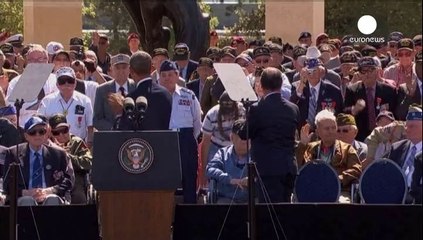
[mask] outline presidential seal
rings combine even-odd
[[[144,172],[148,170],[151,166],[153,162],[154,156],[152,148],[149,143],[143,140],[138,138],[133,138],[135,139],[130,139],[123,143],[121,147],[120,147],[118,159],[120,164],[124,170],[130,173],[135,174],[139,174]]]

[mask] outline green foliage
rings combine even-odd
[[[3,0],[1,1],[0,2],[0,32],[7,31],[8,31],[12,34],[21,33],[23,33],[23,0]]]
[[[232,11],[238,16],[238,20],[230,30],[233,35],[243,35],[257,38],[261,38],[262,36],[261,30],[265,30],[265,0],[257,0],[257,9],[254,9],[248,12],[243,8],[244,3],[240,0]]]
[[[372,35],[377,36],[387,36],[390,32],[397,31],[403,32],[405,36],[412,37],[420,33],[422,28],[422,1],[413,0],[401,1],[371,0],[373,1],[361,0],[342,1],[338,0],[325,0],[325,32],[334,37],[341,37],[347,34],[361,35],[357,28],[357,20],[363,15],[372,15],[377,20],[378,26],[376,30]]]
[[[219,24],[219,21],[217,17],[216,16],[212,16],[213,14],[210,5],[207,4],[202,1],[204,0],[199,0],[199,2],[198,3],[202,12],[210,16],[209,25],[210,30],[212,30],[216,28]]]

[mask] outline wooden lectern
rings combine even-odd
[[[129,239],[140,239],[169,240],[171,236],[171,226],[173,218],[174,198],[174,192],[181,184],[181,173],[178,136],[175,131],[152,131],[132,132],[126,131],[112,132],[96,132],[94,136],[92,181],[99,194],[100,215],[101,229],[103,240]]]

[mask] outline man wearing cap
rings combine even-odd
[[[209,191],[214,191],[217,195],[215,197],[217,203],[231,203],[232,199],[236,203],[246,203],[248,199],[248,179],[246,166],[248,162],[247,155],[249,149],[247,149],[247,138],[245,128],[245,120],[239,119],[233,123],[230,137],[232,144],[226,147],[220,148],[214,156],[208,163],[206,169],[206,176],[213,181],[216,181],[215,188],[214,190],[209,187]]]
[[[397,104],[396,115],[399,120],[405,120],[408,109],[410,105],[414,103],[421,105],[422,103],[423,90],[422,85],[422,51],[416,53],[415,59],[415,63],[413,67],[413,75],[411,84],[404,83],[399,85],[398,92]]]
[[[190,79],[192,73],[197,69],[198,63],[190,59],[190,51],[188,45],[184,43],[179,43],[175,45],[174,49],[174,53],[173,60],[177,63],[179,70],[179,74],[187,83]]]
[[[111,65],[111,54],[107,52],[109,45],[109,40],[106,34],[99,34],[98,32],[94,32],[93,31],[91,41],[92,39],[92,43],[88,49],[94,51],[97,57],[97,62],[98,66],[102,69],[103,74],[108,74],[109,69]]]
[[[292,91],[290,100],[298,106],[300,111],[300,121],[297,127],[300,128],[307,122],[314,128],[314,118],[318,112],[324,109],[328,109],[332,111],[336,114],[341,113],[343,108],[343,100],[341,92],[339,88],[324,78],[326,71],[318,57],[320,57],[320,52],[315,46],[307,48],[306,59],[306,66],[300,71],[301,80],[293,83]]]
[[[403,33],[396,31],[395,32],[391,32],[388,36],[387,41],[388,42],[387,47],[388,54],[390,55],[391,61],[395,61],[395,60],[397,53],[397,49],[398,43],[401,39],[405,38],[404,37]]]
[[[192,90],[195,94],[197,98],[197,99],[201,99],[203,92],[204,86],[207,78],[215,73],[213,65],[213,61],[209,58],[204,57],[199,59],[199,64],[197,68],[197,72],[199,76],[199,78],[191,81],[186,84],[188,89]]]
[[[312,42],[311,36],[312,37],[311,33],[307,32],[301,32],[299,37],[298,40],[299,44],[303,44],[307,45],[307,47],[311,46]]]
[[[136,33],[130,33],[127,39],[128,45],[131,55],[136,52],[140,50],[140,38],[138,34]]]
[[[282,71],[283,73],[287,71],[286,70],[283,66],[283,64],[289,63],[293,61],[293,59],[283,54],[283,47],[280,45],[274,43],[270,43],[268,47],[269,48],[272,60],[270,65],[273,67],[275,67]]]
[[[26,102],[24,103],[20,112],[19,126],[23,127],[26,121],[34,114],[35,114],[38,108],[41,101],[45,96],[58,90],[56,84],[56,75],[52,72],[48,77],[48,78],[43,87],[40,91],[38,96],[37,101],[31,102]],[[48,55],[46,50],[40,45],[35,45],[27,52],[27,60],[28,64],[33,63],[35,64],[48,63]],[[22,75],[20,75],[11,80],[9,84],[7,92],[6,99],[8,99],[12,93],[17,83]],[[13,105],[15,101],[8,102]]]
[[[74,51],[82,55],[82,54],[84,51],[84,43],[82,38],[78,37],[74,37],[70,39],[69,43],[69,47],[70,51]]]
[[[0,46],[0,49],[3,53],[6,58],[6,60],[4,64],[3,62],[3,67],[11,69],[12,69],[20,73],[24,72],[23,71],[24,66],[25,62],[23,58],[20,53],[16,54],[12,45],[13,44],[7,43],[5,43]],[[7,62],[10,65],[7,67]]]
[[[396,56],[398,59],[397,63],[385,69],[383,74],[384,78],[391,79],[395,81],[398,86],[403,83],[411,84],[412,80],[413,70],[413,61],[415,53],[414,50],[414,44],[412,40],[407,38],[403,38],[397,42],[397,52]]]
[[[319,112],[316,116],[315,122],[317,135],[319,136],[320,141],[311,142],[310,125],[308,124],[302,127],[300,134],[300,142],[296,151],[296,157],[299,168],[308,162],[319,159],[331,165],[335,170],[341,183],[342,196],[347,199],[350,193],[351,184],[359,180],[362,170],[362,166],[356,151],[353,146],[337,139],[337,135],[336,133],[338,128],[336,118],[332,112],[325,109]]]
[[[306,52],[307,51],[305,47],[303,46],[298,45],[294,47],[293,52],[293,60],[291,63],[287,63],[283,64],[283,67],[286,69],[292,69],[286,71],[285,74],[288,77],[290,84],[291,82],[292,84],[294,75],[301,70],[304,66],[304,64]]]
[[[49,61],[47,62],[51,63],[53,62],[53,58],[56,53],[56,52],[65,50],[62,44],[58,42],[51,41],[46,45],[46,49],[48,53]]]
[[[55,142],[67,152],[67,156],[70,158],[74,170],[75,178],[75,182],[72,190],[71,191],[71,204],[87,204],[87,191],[88,185],[89,173],[92,167],[92,156],[90,150],[82,139],[74,135],[69,133],[70,126],[67,122],[66,117],[62,114],[58,113],[49,118],[49,124],[51,128],[51,135]]]
[[[349,86],[351,81],[352,81],[354,73],[357,68],[357,64],[358,60],[357,55],[356,55],[351,51],[347,51],[342,54],[340,58],[341,65],[340,66],[341,86],[341,90],[343,97],[345,97],[345,93],[347,86]]]
[[[129,67],[130,57],[125,54],[118,54],[113,56],[111,60],[111,65],[112,63],[110,74],[113,78],[113,80],[102,84],[97,88],[93,111],[94,111],[93,123],[95,128],[100,131],[105,131],[112,130],[115,122],[115,116],[108,101],[109,95],[112,94],[117,94],[124,98],[131,92],[135,90],[136,86],[135,82],[131,79],[129,79],[130,70]]]
[[[233,36],[231,42],[231,47],[235,48],[236,50],[236,56],[240,54],[247,49],[247,44],[244,38],[245,37],[239,36]]]
[[[251,157],[256,163],[257,169],[263,183],[266,188],[272,203],[279,202],[289,202],[297,169],[295,162],[294,150],[295,140],[295,132],[300,120],[300,113],[297,106],[281,97],[282,77],[282,73],[276,68],[269,67],[263,70],[260,81],[264,96],[259,102],[252,105],[249,114],[249,130],[251,141]],[[265,198],[261,190],[259,193],[259,201],[264,202]]]
[[[355,120],[354,116],[353,116],[349,114],[340,113],[336,118],[338,128],[337,129],[337,140],[339,140],[349,144],[356,150],[358,157],[360,161],[364,161],[366,159],[367,155],[367,146],[365,143],[355,140],[358,131]]]
[[[24,38],[22,34],[15,34],[6,39],[5,42],[11,44],[13,46],[15,54],[21,54],[22,49],[24,46],[23,44]]]
[[[416,53],[422,50],[422,35],[420,34],[415,36],[414,35],[413,40],[415,51]]]
[[[146,98],[148,102],[148,107],[146,110],[145,115],[141,123],[137,130],[168,130],[172,107],[172,96],[167,90],[167,89],[153,82],[150,75],[152,66],[151,56],[146,51],[138,51],[131,56],[130,61],[130,73],[132,78],[136,84],[136,89],[127,96],[131,97],[135,102],[138,97],[142,96]],[[109,97],[109,102],[113,101],[112,108],[115,116],[122,115],[121,120],[117,128],[120,130],[127,130],[132,129],[133,123],[123,111],[123,98],[117,101]]]
[[[21,133],[21,129],[17,127],[16,111],[14,107],[11,105],[8,106],[0,107],[0,146],[10,147],[22,142],[23,142],[22,134]]]
[[[410,189],[412,182],[412,176],[415,169],[414,165],[414,161],[417,153],[422,152],[422,110],[421,106],[411,106],[407,115],[406,121],[405,130],[406,139],[393,143],[391,149],[386,155],[387,158],[392,160],[397,163],[404,173],[406,177],[407,185]],[[412,202],[412,199],[406,199],[407,202]]]
[[[169,57],[167,49],[163,48],[156,48],[155,50],[154,48],[152,55],[151,54],[152,60],[152,65],[154,69],[155,70],[151,73],[151,77],[155,83],[159,84],[160,72],[160,67],[162,63],[166,60],[169,60]],[[180,76],[178,81],[177,84],[182,87],[186,87],[186,80]]]
[[[67,121],[70,125],[70,132],[75,135],[83,139],[91,146],[93,139],[93,113],[91,101],[88,97],[76,91],[75,92],[76,82],[76,77],[72,68],[68,67],[63,67],[56,70],[57,82],[57,87],[59,91],[47,96],[42,100],[38,113],[50,118],[53,114],[61,113],[67,117]]]
[[[377,64],[375,60],[371,57],[364,57],[359,60],[358,65],[360,74],[363,80],[355,83],[347,87],[345,95],[345,112],[350,113],[355,116],[358,129],[357,140],[362,141],[367,137],[376,126],[376,116],[383,110],[388,110],[395,113],[396,107],[395,100],[397,96],[395,89],[384,83],[378,81]]]
[[[83,61],[85,66],[87,70],[85,76],[85,80],[94,81],[95,81],[99,84],[101,84],[107,81],[111,81],[112,77],[102,72],[102,68],[98,65],[98,61],[97,56],[94,51],[90,50],[88,50],[83,53],[84,57]]]
[[[22,161],[21,166],[21,172],[24,176],[18,178],[18,205],[24,205],[29,203],[36,204],[50,201],[49,198],[56,199],[58,204],[63,201],[58,199],[57,197],[68,200],[69,193],[74,184],[73,180],[74,178],[72,164],[68,162],[66,152],[58,148],[48,146],[44,144],[47,138],[47,123],[38,117],[32,117],[27,120],[24,127],[26,143],[19,144],[19,146],[11,147],[6,154],[4,169],[8,169],[11,163],[17,161],[17,157]],[[9,174],[5,179],[4,185],[6,194],[10,194],[9,183],[11,180],[12,175]],[[16,148],[18,147],[18,153]]]
[[[169,129],[179,130],[180,156],[181,156],[182,176],[183,176],[182,183],[183,187],[184,203],[196,203],[196,189],[198,160],[198,148],[196,140],[200,134],[201,130],[201,108],[198,100],[195,95],[191,90],[178,86],[177,82],[179,78],[179,73],[176,64],[170,61],[166,60],[161,64],[160,71],[160,78],[159,83],[169,91],[172,96],[172,108]]]

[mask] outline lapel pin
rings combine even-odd
[[[51,170],[52,168],[52,166],[50,165],[46,165],[46,170]]]

